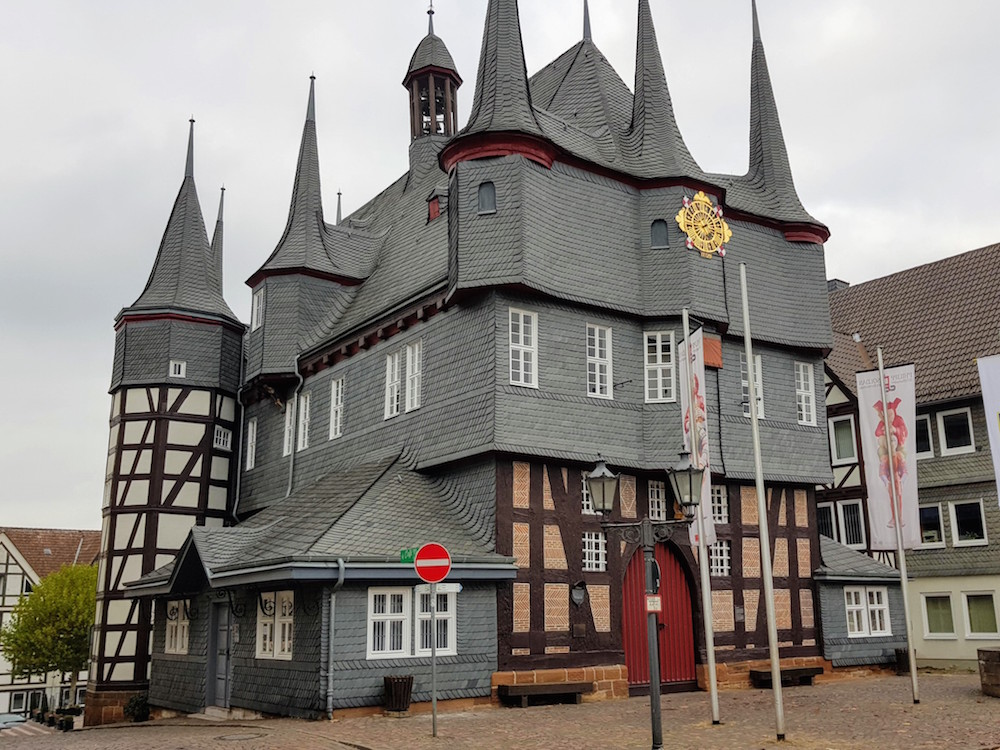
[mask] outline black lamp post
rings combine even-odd
[[[690,462],[688,453],[684,452],[678,465],[667,471],[675,497],[683,512],[683,518],[654,522],[646,515],[637,522],[601,522],[604,529],[617,531],[625,542],[642,544],[645,567],[645,585],[647,595],[658,593],[655,569],[655,544],[669,539],[677,525],[690,523],[694,519],[700,499],[704,469],[695,468]],[[660,682],[656,612],[647,610],[647,636],[649,661],[652,750],[662,750],[662,725],[660,699]],[[586,478],[594,508],[606,518],[611,514],[619,477],[608,469],[603,459],[599,457],[597,466]]]

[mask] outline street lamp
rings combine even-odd
[[[669,539],[677,525],[690,523],[696,514],[701,495],[701,486],[704,470],[693,467],[689,459],[689,453],[681,453],[681,463],[667,471],[675,497],[683,512],[683,519],[672,518],[654,522],[646,515],[637,522],[602,522],[603,529],[616,531],[628,543],[641,543],[644,557],[646,594],[658,594],[655,570],[655,544]],[[660,682],[656,612],[647,609],[647,634],[650,682],[650,707],[653,750],[662,750],[662,725],[660,699]],[[599,456],[598,465],[587,475],[587,484],[594,508],[606,519],[611,512],[619,478],[608,469],[603,459]]]

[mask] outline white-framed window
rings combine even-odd
[[[384,420],[397,416],[400,410],[401,392],[401,375],[400,371],[401,357],[399,350],[386,355],[384,410]]]
[[[395,587],[393,588],[369,588],[368,595],[367,659],[374,659],[406,657],[410,656],[410,630],[411,588]]]
[[[858,462],[857,456],[855,424],[853,415],[838,417],[828,419],[829,431],[829,437],[832,463],[834,466]]]
[[[916,459],[931,458],[935,455],[934,451],[930,415],[926,414],[917,414],[915,421],[916,455]]]
[[[644,332],[645,350],[645,380],[646,388],[645,401],[649,403],[672,402],[676,401],[675,390],[674,344],[674,332]]]
[[[342,436],[344,401],[344,378],[337,378],[332,381],[331,386],[331,402],[330,423],[329,438],[334,439]]]
[[[831,502],[817,503],[817,529],[819,533],[854,549],[866,549],[866,537],[862,504],[860,498],[840,501],[836,503]]]
[[[405,411],[410,411],[420,408],[421,404],[422,344],[422,338],[406,346],[406,378]]]
[[[257,658],[291,660],[293,651],[294,611],[294,591],[279,591],[277,592],[263,592],[259,594],[257,605],[257,629],[256,652]]]
[[[436,634],[435,648],[438,656],[456,655],[457,651],[456,624],[456,593],[436,593],[436,611],[434,619]],[[423,591],[423,587],[417,587],[417,632],[416,655],[428,657],[431,653],[431,596],[429,591]]]
[[[730,521],[730,514],[728,492],[726,485],[712,485],[710,492],[713,522],[720,524],[728,524]]]
[[[816,425],[814,378],[813,366],[809,363],[796,361],[794,365],[796,393],[796,401],[797,423],[804,425]]]
[[[998,617],[995,599],[993,592],[980,592],[963,592],[965,628],[966,636],[971,639],[996,639],[998,635]]]
[[[954,547],[969,546],[982,546],[988,544],[982,499],[973,501],[951,501],[949,505],[952,537],[952,543]]]
[[[168,373],[170,378],[186,378],[186,361],[176,360],[170,360]]]
[[[955,639],[954,621],[950,593],[921,593],[924,637],[928,639]]]
[[[258,420],[256,416],[247,420],[247,425],[245,470],[249,471],[255,468],[256,462],[257,433],[258,425]]]
[[[227,451],[231,451],[232,443],[232,430],[216,425],[214,429],[213,442],[214,448]]]
[[[311,392],[305,392],[300,394],[297,400],[298,422],[297,450],[301,451],[309,447],[310,420],[311,404]]]
[[[957,455],[975,451],[971,411],[968,407],[942,411],[937,413],[937,423],[940,446],[942,456]]]
[[[653,521],[663,521],[667,520],[667,500],[666,485],[664,481],[658,480],[648,480],[648,487],[649,518]]]
[[[594,507],[592,497],[587,480],[588,472],[581,472],[582,500],[582,513],[588,515],[596,515],[597,513]]]
[[[741,392],[743,413],[744,417],[750,417],[749,374],[745,352],[740,352],[740,361]],[[762,372],[762,359],[760,354],[754,354],[754,383],[757,399],[757,412],[758,418],[764,418],[764,398]]]
[[[256,331],[262,326],[264,317],[264,289],[262,288],[254,292],[252,298],[251,327],[251,331]]]
[[[840,501],[837,506],[839,518],[839,526],[840,536],[838,541],[851,548],[862,549],[866,548],[866,538],[863,509],[861,499]]]
[[[587,395],[591,397],[613,399],[612,376],[612,328],[588,324],[586,329],[587,335],[587,364],[588,382]]]
[[[730,540],[720,540],[708,547],[709,555],[709,570],[711,576],[722,577],[727,577],[731,575],[731,546],[732,544]]]
[[[26,693],[22,691],[11,693],[10,712],[25,712],[25,707]]]
[[[189,630],[190,626],[189,621],[188,600],[172,600],[167,602],[164,652],[168,654],[177,654],[184,655],[188,653]]]
[[[509,342],[510,384],[538,388],[537,368],[537,314],[509,307]]]
[[[850,637],[883,636],[891,635],[891,623],[889,618],[888,591],[886,587],[877,587],[853,586],[844,588],[848,634]]]
[[[919,506],[919,516],[921,539],[920,548],[945,548],[945,541],[942,518],[941,504]]]
[[[283,456],[289,456],[292,451],[294,436],[294,429],[295,423],[294,419],[295,411],[295,397],[286,402],[285,409],[284,429],[283,440]]]
[[[607,566],[607,561],[606,538],[604,532],[583,532],[582,539],[582,549],[583,571],[605,571]]]

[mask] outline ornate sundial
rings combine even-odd
[[[704,192],[700,191],[691,199],[684,197],[682,210],[676,215],[676,221],[687,237],[686,246],[690,249],[696,249],[705,258],[710,258],[715,252],[724,257],[726,251],[724,245],[732,238],[732,231],[722,217],[723,213],[721,207],[713,205],[711,200]]]

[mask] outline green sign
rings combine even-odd
[[[400,563],[414,563],[415,559],[417,553],[419,548],[412,548],[404,549],[400,551]]]

